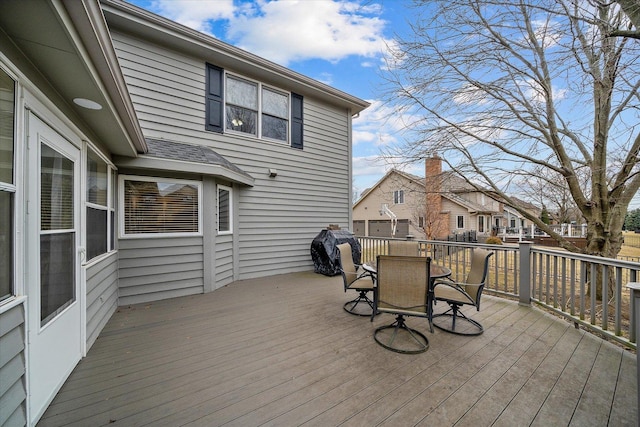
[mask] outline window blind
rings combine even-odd
[[[144,181],[124,180],[124,222],[125,234],[182,233],[199,233],[199,210],[198,189],[197,185],[165,181]]]

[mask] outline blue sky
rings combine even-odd
[[[198,30],[370,102],[372,105],[354,120],[354,138],[353,157],[354,189],[360,192],[377,182],[390,166],[378,160],[381,146],[397,140],[402,124],[385,121],[386,114],[384,106],[379,102],[381,81],[380,70],[383,64],[383,54],[395,33],[401,33],[407,29],[406,17],[410,10],[405,0],[374,0],[350,1],[309,0],[254,1],[221,0],[128,0],[133,4]],[[423,165],[408,171],[423,176]]]

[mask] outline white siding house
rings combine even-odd
[[[0,425],[35,425],[78,361],[86,354],[118,306],[212,291],[235,280],[313,269],[309,248],[313,237],[329,224],[351,224],[351,118],[368,106],[366,102],[242,50],[118,0],[2,0],[0,10]]]

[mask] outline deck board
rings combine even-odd
[[[496,297],[483,296],[482,310],[466,312],[484,325],[485,333],[477,337],[456,336],[439,330],[429,333],[426,319],[410,318],[407,323],[425,333],[430,341],[429,351],[416,355],[395,354],[377,345],[372,337],[375,327],[392,322],[394,316],[382,314],[371,323],[368,318],[348,315],[341,305],[355,295],[344,293],[340,277],[328,277],[306,272],[238,282],[209,293],[119,308],[103,330],[86,358],[81,361],[41,419],[39,426],[187,426],[286,426],[455,425],[459,426],[524,425],[635,426],[637,421],[636,356],[542,311]]]

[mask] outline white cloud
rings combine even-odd
[[[464,84],[460,89],[453,91],[453,99],[455,103],[463,105],[465,104],[470,105],[483,105],[487,103],[487,96],[486,92],[470,84]]]
[[[546,101],[546,95],[540,84],[535,80],[531,79],[527,79],[520,82],[520,86],[524,88],[523,91],[529,100],[534,103],[543,105]],[[556,102],[564,99],[567,95],[567,89],[556,87],[558,86],[552,86],[553,97]]]
[[[368,57],[380,55],[384,48],[383,30],[386,22],[379,18],[379,8],[361,6],[359,2],[319,0],[311,1],[292,0],[280,1],[261,1],[253,4],[251,11],[246,10],[236,15],[230,22],[228,37],[242,48],[284,65],[294,61],[318,58],[335,62],[350,55],[358,55]]]
[[[336,62],[350,55],[356,55],[373,58],[381,55],[389,41],[384,39],[383,31],[387,22],[380,18],[382,11],[380,5],[356,0],[257,0],[250,2],[242,2],[234,6],[233,0],[153,0],[150,9],[159,14],[202,32],[213,34],[213,20],[225,20],[228,24],[224,39],[246,50],[285,66],[294,61],[312,59],[320,59]]]
[[[402,132],[406,130],[407,116],[396,112],[394,108],[378,100],[370,100],[371,106],[364,110],[357,119],[353,119],[354,138],[353,142],[355,146],[360,143],[372,143],[376,146],[384,146],[397,143]]]
[[[316,80],[317,80],[328,85],[332,85],[333,81],[333,75],[327,72],[323,72],[316,76]]]
[[[212,34],[211,20],[228,19],[232,18],[234,14],[234,9],[233,0],[154,0],[151,4],[150,9],[159,14],[191,28],[204,32]]]
[[[556,46],[561,40],[563,35],[560,30],[561,26],[558,22],[542,20],[533,20],[532,23],[535,36],[538,42],[546,49]]]
[[[352,161],[353,181],[353,186],[356,191],[361,192],[374,185],[386,173],[390,166],[385,163],[385,161],[378,156],[364,156],[362,157],[353,157]]]

